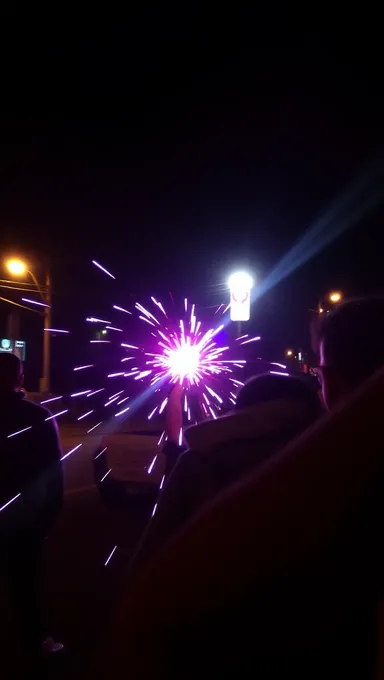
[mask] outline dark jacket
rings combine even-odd
[[[1,468],[0,483],[0,540],[15,538],[21,531],[37,537],[44,537],[56,520],[62,505],[63,487],[63,480],[61,464],[61,449],[55,420],[47,420],[51,414],[48,410],[25,400],[23,394],[15,392],[0,395],[0,464]]]
[[[384,468],[383,464],[382,417],[384,398],[384,369],[359,391],[256,472],[220,496],[195,517],[146,565],[121,601],[118,622],[113,631],[113,646],[107,657],[109,678],[119,677],[119,670],[129,664],[130,678],[179,678],[182,661],[183,678],[196,678],[204,667],[205,677],[310,678],[382,678],[383,668],[374,675],[378,640],[377,619],[378,602],[383,593],[384,555],[382,545]]]
[[[205,421],[186,430],[185,439],[191,449],[180,455],[159,499],[155,513],[148,527],[134,562],[134,568],[148,558],[178,529],[198,510],[221,491],[261,465],[313,422],[313,412],[307,411],[302,402],[277,400],[260,404],[245,410],[238,411],[214,420]]]

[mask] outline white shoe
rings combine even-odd
[[[43,642],[43,653],[48,654],[60,652],[64,649],[64,645],[61,643],[53,641],[55,640],[51,637],[47,637]]]

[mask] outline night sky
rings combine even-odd
[[[372,38],[362,51],[362,36],[276,29],[259,21],[256,12],[237,16],[215,17],[175,14],[164,10],[118,22],[74,27],[58,22],[47,27],[35,18],[31,25],[3,24],[0,147],[0,241],[4,252],[17,248],[35,262],[50,257],[55,289],[55,322],[77,327],[85,313],[97,313],[112,301],[123,305],[130,292],[144,299],[147,294],[191,296],[205,306],[223,301],[227,295],[224,284],[233,267],[248,267],[261,282],[295,242],[329,206],[372,158],[381,158],[384,110],[379,65],[379,49]],[[383,206],[374,208],[321,253],[258,300],[253,309],[253,327],[266,338],[265,352],[279,354],[285,346],[307,344],[308,308],[316,306],[318,297],[332,288],[341,288],[348,296],[383,291],[382,244]],[[112,270],[118,278],[116,285],[98,275],[89,262],[94,258]],[[23,334],[34,336],[36,321],[23,318]],[[0,318],[3,323],[8,309],[1,303]]]

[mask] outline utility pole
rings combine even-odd
[[[45,287],[45,294],[44,299],[46,306],[44,309],[44,319],[43,342],[43,370],[40,382],[40,391],[43,393],[50,393],[50,349],[51,351],[50,342],[51,338],[50,333],[46,330],[52,327],[51,321],[52,317],[51,305],[52,301],[52,287],[49,269],[46,274]]]
[[[20,336],[20,315],[18,310],[13,309],[9,314],[7,320],[7,337],[12,340],[12,346],[14,349],[16,340],[18,340]]]

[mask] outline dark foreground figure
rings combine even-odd
[[[43,552],[45,538],[55,522],[61,509],[63,490],[60,445],[55,421],[51,419],[49,411],[24,399],[24,395],[19,389],[22,384],[22,364],[14,354],[0,354],[0,563],[0,567],[11,600],[22,659],[26,670],[34,668],[43,652],[59,651],[63,646],[45,637],[42,609],[42,592],[41,587]]]
[[[132,566],[135,570],[151,556],[206,503],[222,491],[262,465],[307,428],[323,413],[317,393],[299,378],[265,374],[250,379],[240,390],[235,409],[232,413],[214,420],[205,421],[186,430],[185,439],[191,448],[178,457],[158,501],[155,515],[150,522]],[[182,423],[182,393],[179,398],[168,404],[167,418],[171,418],[170,407],[180,412],[173,417]],[[179,426],[175,429],[177,438],[180,430]],[[168,448],[173,447],[169,436]],[[174,449],[180,448],[173,442]]]
[[[384,482],[382,431],[384,389],[384,303],[378,300],[349,302],[328,317],[320,333],[321,367],[324,397],[331,413],[262,467],[220,495],[194,516],[136,575],[122,602],[105,664],[108,677],[153,678],[160,679],[208,677],[271,678],[372,678],[380,676],[378,612],[382,594],[384,566],[382,542]]]

